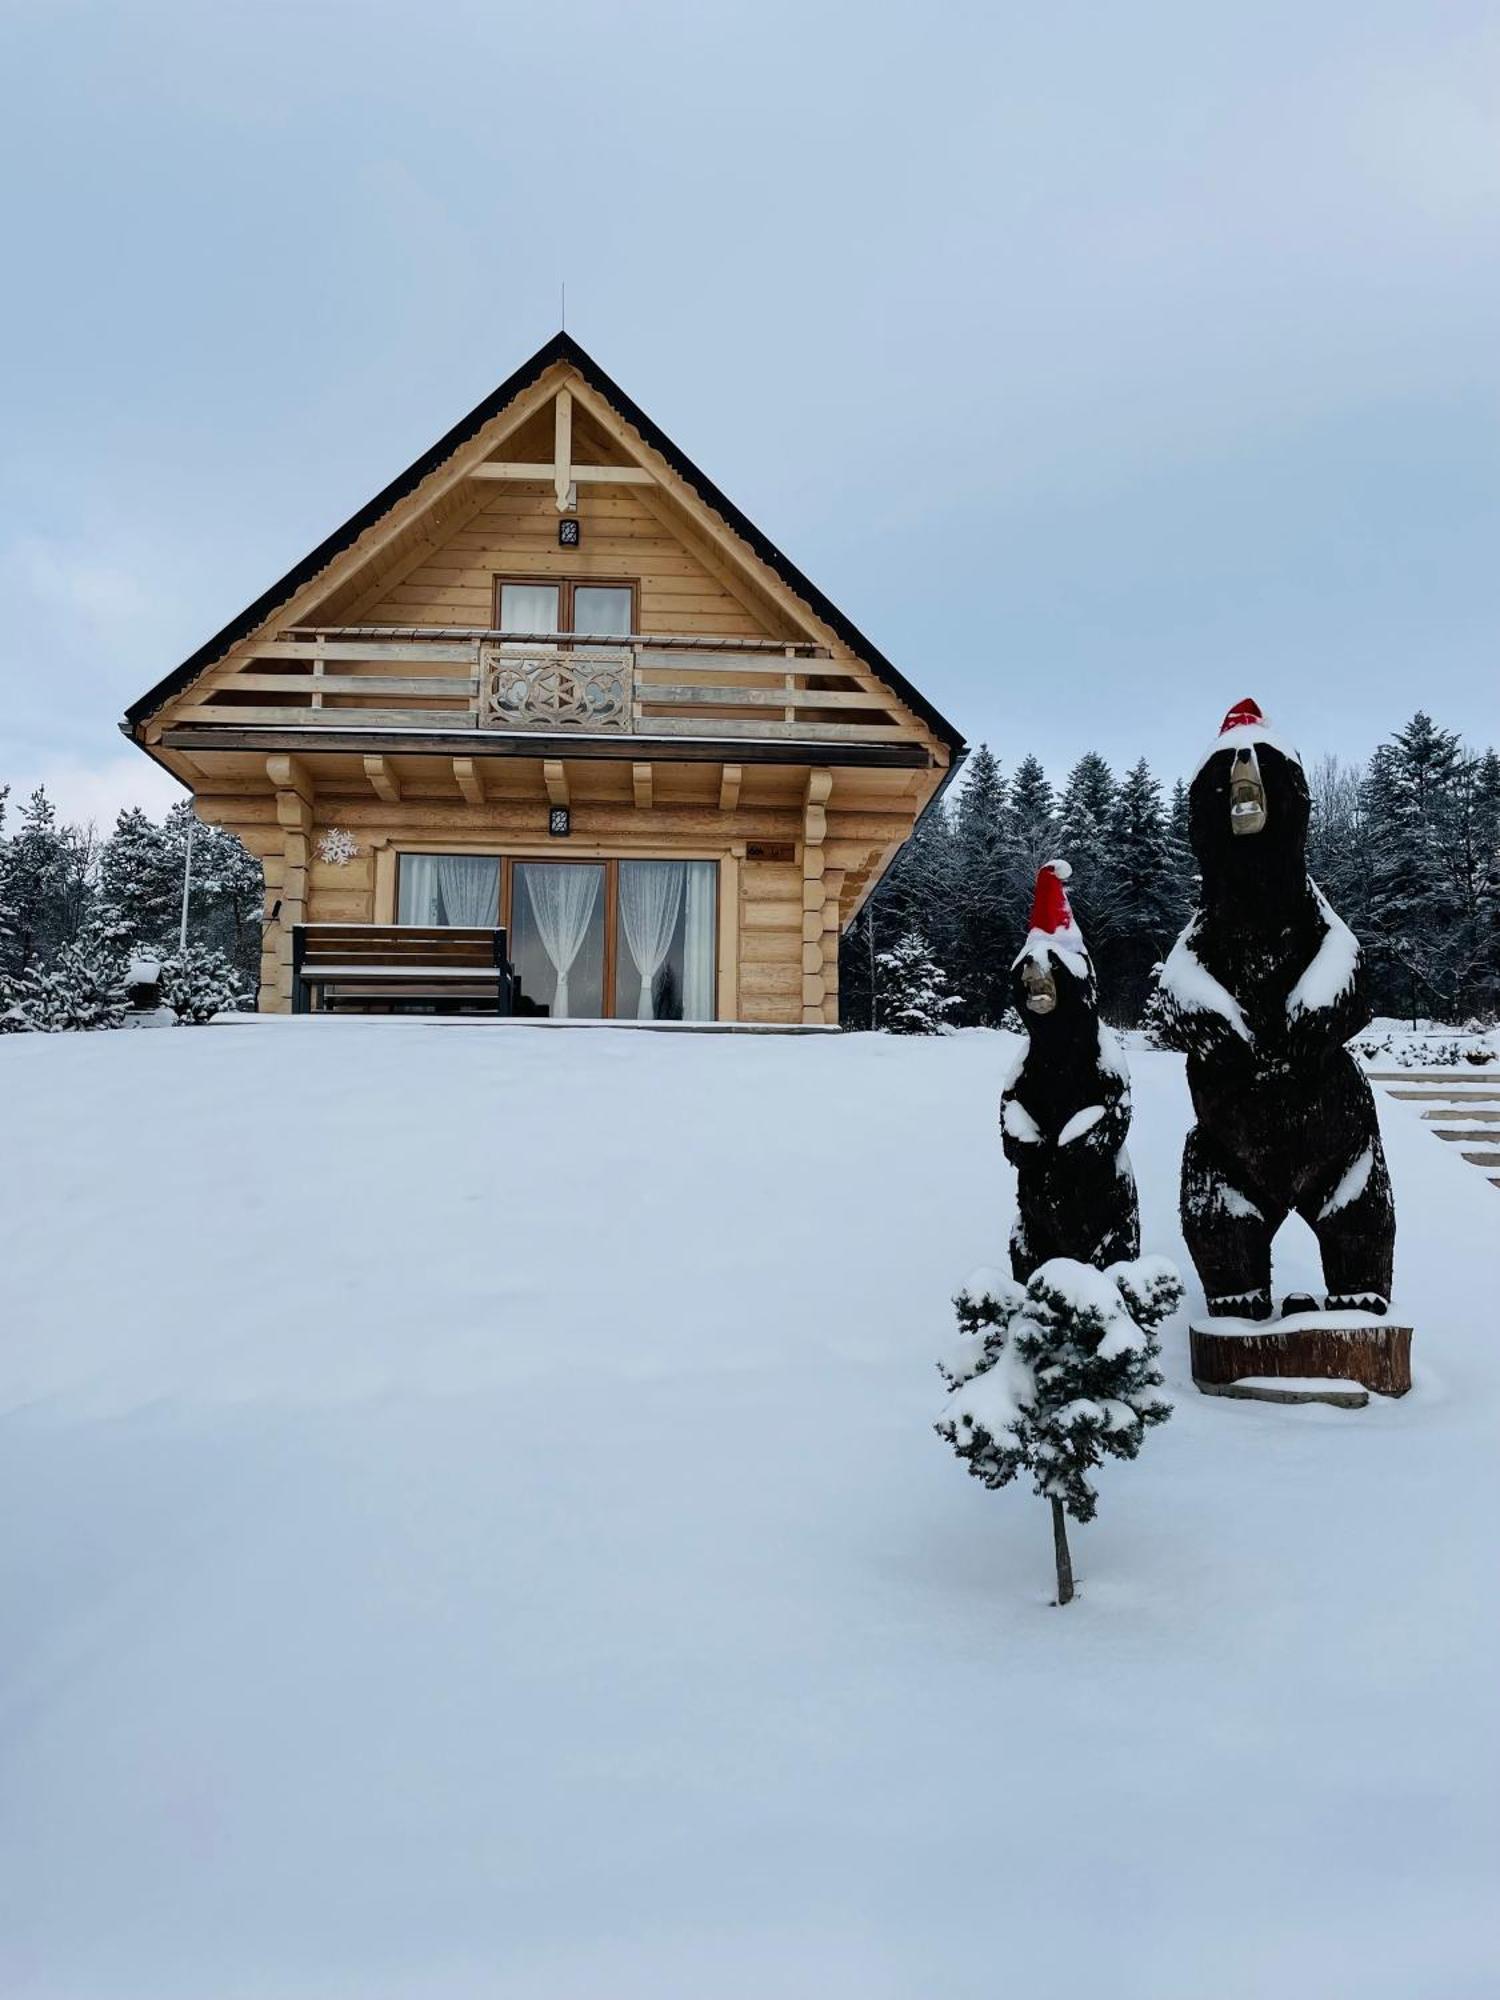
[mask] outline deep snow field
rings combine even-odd
[[[1400,1103],[1380,1099],[1399,1207],[1398,1299],[1416,1322],[1414,1393],[1360,1413],[1203,1399],[1188,1382],[1184,1320],[1165,1336],[1176,1414],[1132,1464],[1104,1470],[1099,1522],[1073,1532],[1081,1598],[1053,1609],[1048,1515],[1028,1490],[986,1493],[933,1434],[952,1292],[975,1264],[1002,1262],[1011,1192],[994,1122],[1008,1039],[762,1038],[273,1020],[177,1032],[0,1039],[0,1995],[10,2000],[992,2000],[1488,2000],[1500,1992],[1500,1434],[1500,1193]],[[1189,1110],[1177,1058],[1133,1055],[1145,1248],[1177,1256],[1176,1161]],[[1285,1232],[1277,1284],[1317,1283],[1307,1234]]]

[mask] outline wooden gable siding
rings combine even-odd
[[[630,488],[582,490],[578,500],[581,546],[565,550],[558,545],[558,515],[550,493],[529,485],[497,489],[481,510],[451,532],[435,550],[361,614],[371,624],[485,626],[492,620],[494,578],[501,575],[638,581],[639,619],[642,631],[697,636],[800,636],[755,614],[707,570]]]

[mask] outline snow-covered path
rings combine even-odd
[[[1028,1493],[985,1494],[931,1433],[950,1291],[975,1263],[1001,1261],[1010,1194],[994,1126],[1003,1038],[763,1040],[270,1021],[202,1032],[0,1040],[0,1993],[8,2000],[765,2000],[993,2000],[997,1994],[1154,2000],[1478,2000],[1499,1993],[1495,1567],[1500,1379],[1494,1191],[1404,1105],[1380,1099],[1401,1217],[1397,1288],[1416,1325],[1414,1394],[1360,1414],[1206,1400],[1187,1387],[1184,1331],[1166,1337],[1179,1411],[1133,1465],[1105,1471],[1100,1522],[1076,1535],[1083,1597],[1052,1610],[1045,1510]],[[1188,1108],[1176,1060],[1136,1056],[1136,1155],[1148,1248],[1176,1255],[1175,1163]],[[1277,1279],[1311,1281],[1310,1238],[1297,1236]]]

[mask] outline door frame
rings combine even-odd
[[[733,940],[737,962],[738,868],[734,854],[677,854],[660,851],[622,853],[584,852],[562,855],[521,842],[515,848],[502,850],[491,844],[453,840],[391,839],[387,848],[394,864],[389,875],[388,907],[376,921],[399,923],[400,861],[401,854],[445,853],[496,859],[500,870],[499,922],[513,942],[514,870],[517,863],[566,866],[602,866],[605,871],[605,955],[602,997],[605,1019],[615,1020],[618,941],[618,871],[621,861],[701,862],[715,868],[713,970],[711,1022],[721,1020],[721,997],[724,992],[726,937]],[[735,908],[726,914],[725,897],[732,889]],[[377,894],[377,904],[388,899]]]

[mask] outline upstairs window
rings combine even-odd
[[[606,639],[626,638],[635,628],[635,585],[628,583],[586,583],[569,580],[497,580],[496,621],[499,630],[530,637],[568,631]]]

